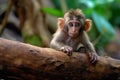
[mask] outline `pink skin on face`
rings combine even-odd
[[[79,21],[74,20],[70,20],[68,23],[68,32],[70,37],[74,37],[78,36],[80,28],[81,28],[80,23]]]

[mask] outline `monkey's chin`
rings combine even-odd
[[[75,38],[79,35],[75,34],[70,34],[68,35],[72,38]]]

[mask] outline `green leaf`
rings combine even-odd
[[[101,36],[99,40],[98,41],[97,46],[105,46],[111,39],[112,41],[113,36],[114,38],[115,32],[115,31],[111,24],[102,16],[99,15],[95,12],[93,12],[92,15],[92,17],[97,29]]]
[[[60,0],[51,0],[54,5],[56,8],[61,10],[61,4]]]
[[[93,9],[89,8],[85,9],[82,10],[86,17],[91,17],[91,15],[93,11]]]
[[[51,15],[59,17],[63,16],[63,15],[62,11],[61,11],[57,9],[48,7],[45,7],[40,10]]]
[[[112,36],[115,34],[115,31],[111,24],[102,16],[99,15],[95,12],[93,12],[92,15],[92,17],[94,21],[99,32],[105,36],[109,36],[107,35]]]
[[[29,36],[25,37],[25,42],[31,44],[31,45],[42,46],[41,40],[40,40],[39,36],[35,35],[30,36],[28,37]]]
[[[77,5],[78,1],[76,0],[65,0],[67,8],[68,8],[68,10],[77,8]]]

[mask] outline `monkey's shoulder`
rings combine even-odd
[[[53,36],[55,37],[58,36],[62,38],[63,37],[68,37],[68,33],[63,30],[58,30],[58,32],[57,30]]]

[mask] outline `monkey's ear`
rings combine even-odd
[[[62,18],[58,18],[58,26],[61,30],[64,26],[64,19]]]
[[[85,22],[84,30],[87,31],[89,31],[91,29],[92,21],[90,19],[86,19]]]

